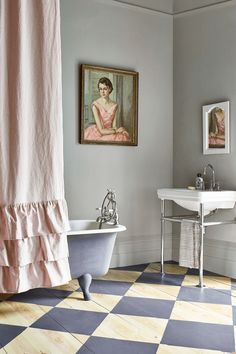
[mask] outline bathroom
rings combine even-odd
[[[61,0],[62,77],[63,101],[64,163],[65,192],[69,213],[71,219],[96,219],[98,215],[96,208],[100,206],[107,188],[112,188],[116,191],[120,224],[126,225],[127,231],[120,234],[117,238],[111,262],[111,268],[144,264],[160,261],[160,202],[155,191],[159,188],[172,187],[185,187],[193,184],[197,173],[202,172],[205,165],[209,162],[214,166],[217,180],[223,188],[236,190],[235,110],[236,83],[236,41],[235,37],[236,25],[236,4],[234,0],[222,2],[216,6],[217,1],[205,1],[212,6],[202,7],[204,2],[200,0],[184,1],[178,0],[174,2],[176,14],[172,15],[173,0],[145,1],[128,1],[139,6],[129,5],[125,2],[109,0]],[[138,115],[138,145],[134,147],[126,146],[85,145],[78,142],[79,130],[80,89],[79,84],[79,67],[82,63],[134,70],[139,73]],[[214,155],[202,155],[202,106],[207,104],[230,100],[230,154]],[[236,279],[235,254],[236,256],[235,225],[225,225],[207,230],[204,252],[204,265],[206,270]],[[178,231],[172,233],[172,228],[169,224],[166,231],[165,260],[178,261]],[[235,218],[235,210],[221,212],[227,218]],[[196,1],[202,9],[194,10],[185,7],[192,3],[192,9]],[[1,354],[10,352],[6,349],[0,347]],[[59,349],[48,353],[62,353]],[[143,350],[129,353],[146,353]],[[105,350],[95,354],[106,354]],[[151,9],[154,5],[159,7],[155,10]],[[170,203],[168,212],[172,212]],[[82,343],[82,334],[79,338]],[[182,352],[191,353],[191,350]]]
[[[235,189],[236,169],[234,152],[235,148],[235,128],[234,111],[236,107],[233,98],[235,93],[234,76],[234,62],[236,54],[234,47],[234,7],[232,1],[194,11],[172,16],[158,12],[122,5],[118,2],[94,1],[92,6],[82,1],[61,1],[61,22],[63,78],[64,150],[66,195],[71,217],[85,219],[89,216],[96,218],[99,204],[107,187],[113,187],[118,194],[120,220],[127,228],[126,234],[118,238],[112,262],[113,267],[155,261],[160,251],[160,204],[156,192],[157,188],[174,187],[186,187],[193,184],[197,173],[202,172],[205,165],[210,162],[215,167],[216,177],[223,189]],[[102,65],[134,70],[139,72],[138,123],[138,147],[83,145],[78,144],[79,90],[79,66],[82,63]],[[231,150],[230,154],[214,155],[202,155],[202,105],[230,100],[230,120]],[[213,228],[210,232],[205,249],[205,268],[236,278],[236,267],[234,267],[234,225],[223,227]],[[169,230],[166,243],[166,259],[177,260],[177,245],[176,234],[171,239],[171,230]],[[163,10],[171,1],[160,1],[159,9]],[[221,252],[222,246],[228,251],[227,258]],[[176,1],[177,10],[181,3]],[[211,249],[214,240],[214,253]],[[218,253],[216,261],[215,257],[216,248]],[[150,40],[150,33],[155,34]]]

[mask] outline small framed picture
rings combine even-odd
[[[81,74],[80,91],[81,95],[80,120],[80,144],[97,144],[120,145],[136,146],[138,138],[138,73],[134,71],[82,64],[81,67]]]
[[[229,115],[229,101],[224,101],[226,102],[221,102],[203,106],[202,108],[203,120],[203,154],[226,154],[230,153],[230,138]]]

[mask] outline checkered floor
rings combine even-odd
[[[111,269],[105,277],[94,280],[90,288],[92,295],[92,301],[84,301],[77,280],[73,280],[69,284],[51,289],[35,289],[24,293],[11,296],[1,295],[0,300],[0,354],[77,354],[172,354],[198,353],[202,354],[231,353],[235,351],[236,317],[236,283],[232,279],[207,272],[205,272],[204,279],[206,287],[202,289],[195,287],[198,282],[197,271],[180,267],[172,262],[165,265],[166,276],[162,278],[160,274],[160,263],[149,264]]]

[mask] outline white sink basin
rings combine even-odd
[[[234,207],[236,200],[236,191],[224,190],[226,191],[210,191],[194,190],[174,188],[167,189],[158,189],[157,192],[159,198],[163,200],[171,200],[173,201],[182,207],[189,210],[200,212],[200,203],[204,204],[204,214],[208,214],[215,209],[231,209]]]

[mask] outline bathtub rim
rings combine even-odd
[[[70,219],[69,221],[71,229],[68,232],[67,230],[67,235],[80,235],[99,234],[105,234],[121,232],[126,230],[126,227],[123,225],[119,224],[115,225],[107,223],[102,225],[105,228],[100,229],[96,229],[92,228],[90,229],[85,229],[73,228],[73,226],[71,223],[79,222],[83,223],[94,224],[99,225],[99,223],[94,220],[74,219]]]

